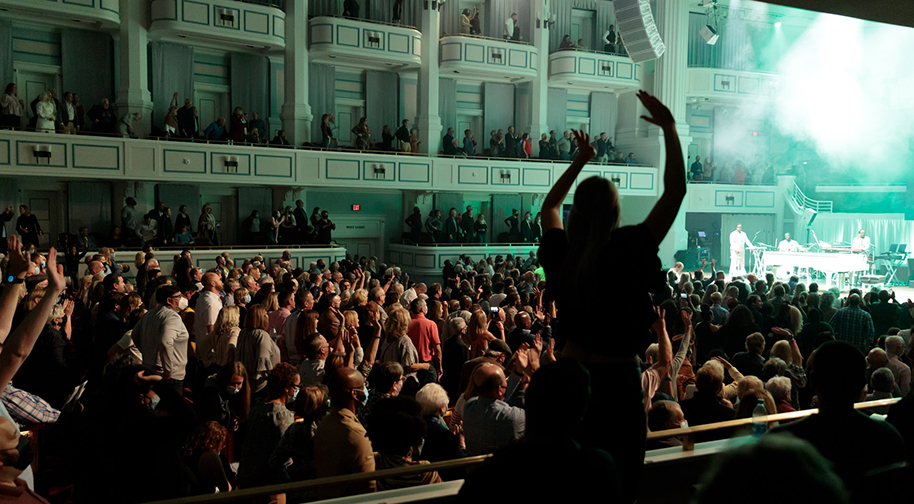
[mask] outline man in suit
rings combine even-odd
[[[457,212],[455,208],[450,208],[449,215],[445,223],[445,237],[447,243],[457,243],[460,241],[461,231],[458,226],[456,218],[457,216]]]
[[[453,127],[449,127],[445,135],[442,140],[442,152],[447,153],[452,149],[455,131]]]
[[[305,204],[300,199],[296,201],[296,207],[293,212],[293,216],[295,219],[297,227],[297,237],[299,242],[303,243],[306,237],[308,217],[304,210],[303,205]]]
[[[512,126],[510,126],[506,135],[505,136],[505,157],[514,158],[519,158],[519,145],[518,138],[515,133],[515,128]]]

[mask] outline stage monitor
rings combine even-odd
[[[818,213],[814,210],[808,208],[803,211],[802,217],[801,215],[800,219],[801,229],[810,229]]]

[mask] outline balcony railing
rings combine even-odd
[[[80,27],[84,29],[114,29],[120,25],[119,0],[52,0],[34,1],[12,0],[0,0],[0,7],[3,11],[4,17],[10,17],[29,21],[39,19],[64,25]]]
[[[448,35],[439,39],[439,65],[442,75],[447,73],[462,74],[469,74],[476,78],[488,81],[510,82],[514,83],[529,81],[537,77],[537,49],[533,46],[526,44],[484,37],[464,35]]]
[[[573,87],[577,89],[587,89],[599,91],[629,89],[636,89],[640,87],[642,75],[642,64],[634,62],[626,56],[601,52],[589,51],[565,50],[549,54],[549,87]]]
[[[229,0],[153,0],[150,5],[150,36],[155,39],[166,40],[185,44],[192,40],[194,45],[211,46],[221,48],[229,47],[243,51],[275,51],[285,49],[285,14],[278,6]]]
[[[418,68],[421,64],[422,36],[419,31],[411,27],[387,23],[371,22],[345,17],[318,16],[309,20],[309,56],[311,61],[319,63],[348,64],[362,68],[384,69],[388,70]]]

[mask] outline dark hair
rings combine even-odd
[[[103,283],[105,291],[110,292],[117,283],[119,279],[123,277],[118,273],[112,273],[104,277]]]
[[[170,285],[163,285],[156,290],[155,295],[156,302],[160,305],[165,305],[168,303],[168,299],[175,295],[180,293],[180,291],[177,287]]]
[[[276,399],[286,395],[286,389],[294,385],[295,377],[299,375],[298,370],[291,364],[281,362],[274,367],[270,372],[267,378],[267,387],[270,399]]]
[[[416,400],[410,397],[400,396],[381,400],[374,405],[367,426],[367,434],[372,444],[372,448],[382,454],[386,454],[403,456],[407,455],[412,447],[421,444],[427,432],[427,424],[421,415],[422,407]]]
[[[373,366],[368,377],[369,388],[383,392],[387,392],[392,387],[394,383],[400,380],[404,374],[404,369],[398,362],[390,361],[386,361]]]
[[[12,91],[13,87],[17,86],[16,85],[15,83],[9,83],[6,87],[4,93],[6,94],[10,94]]]

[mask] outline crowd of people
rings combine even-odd
[[[749,277],[726,280],[720,271],[685,273],[680,263],[664,274],[657,249],[675,220],[686,192],[686,171],[672,114],[655,98],[641,91],[647,121],[663,129],[667,153],[663,193],[642,224],[620,227],[621,206],[615,185],[595,176],[578,182],[567,220],[563,216],[564,201],[586,163],[597,154],[586,133],[574,132],[580,152],[542,202],[540,249],[528,257],[462,258],[446,263],[440,283],[416,283],[399,267],[364,258],[294,267],[289,252],[270,264],[261,256],[233,260],[227,251],[204,273],[187,249],[175,258],[173,271],[161,271],[153,249],[137,258],[137,280],[126,282],[110,250],[88,258],[86,268],[67,277],[54,249],[44,254],[12,237],[1,265],[6,281],[0,294],[0,465],[4,496],[14,488],[22,502],[38,502],[50,486],[71,486],[71,502],[139,502],[411,466],[490,453],[496,454],[473,472],[433,471],[291,492],[288,498],[300,501],[464,479],[458,501],[565,495],[571,487],[588,489],[616,502],[637,500],[646,449],[677,445],[676,435],[646,443],[647,432],[817,406],[820,414],[771,429],[758,446],[726,455],[736,461],[776,452],[783,469],[835,503],[847,501],[842,484],[855,496],[867,471],[907,459],[903,437],[914,436],[909,349],[913,302],[897,303],[889,293],[851,293],[841,306],[834,292],[819,292],[817,286]],[[882,423],[852,409],[869,384],[873,398],[906,394]],[[699,502],[720,502],[737,481],[722,465],[699,494]],[[545,466],[562,485],[504,485]],[[43,424],[32,483],[30,442],[18,429]],[[610,282],[600,282],[595,272],[624,263]],[[707,432],[706,439],[746,433],[720,430]],[[285,493],[269,500],[285,503]]]
[[[90,232],[88,227],[81,227],[76,234],[68,234],[62,242],[65,247],[73,246],[84,253],[102,246],[117,249],[125,247],[177,247],[218,245],[221,223],[217,220],[210,203],[203,204],[195,230],[186,205],[180,205],[176,214],[160,200],[145,215],[138,212],[136,198],[127,197],[121,212],[119,225],[114,224],[109,235]],[[254,210],[241,223],[241,241],[247,245],[306,244],[332,244],[332,233],[336,226],[329,218],[329,212],[318,207],[314,208],[310,217],[305,213],[303,200],[297,200],[295,208],[287,206],[262,217],[259,210]],[[17,229],[24,243],[38,244],[41,229],[36,217],[31,215],[27,206],[20,206],[21,215],[17,221]],[[0,216],[0,223],[12,219],[12,206]]]
[[[442,211],[438,209],[431,210],[423,223],[421,211],[418,207],[414,207],[413,212],[404,222],[410,229],[407,240],[412,243],[474,243],[483,244],[488,243],[489,224],[481,212],[474,217],[473,205],[467,205],[465,213],[459,214],[456,208],[450,208],[447,218],[442,219]],[[526,210],[521,220],[519,209],[513,209],[511,215],[504,220],[505,229],[496,235],[496,243],[538,243],[542,235],[541,213],[537,213],[534,218],[532,211]]]
[[[748,164],[740,160],[736,161],[731,165],[730,161],[725,161],[719,169],[717,162],[708,157],[702,163],[701,156],[696,156],[694,161],[689,168],[689,182],[733,184],[744,185],[772,185],[776,184],[777,171],[773,163],[760,161]]]
[[[80,101],[79,95],[68,91],[63,93],[63,100],[57,99],[55,90],[51,89],[42,92],[30,102],[31,117],[26,116],[26,103],[18,94],[18,86],[14,83],[8,83],[0,100],[0,128],[27,128],[38,132],[67,134],[88,133],[106,135],[116,135],[135,138],[133,124],[141,120],[140,114],[130,113],[119,115],[107,98],[92,106],[88,112]]]

